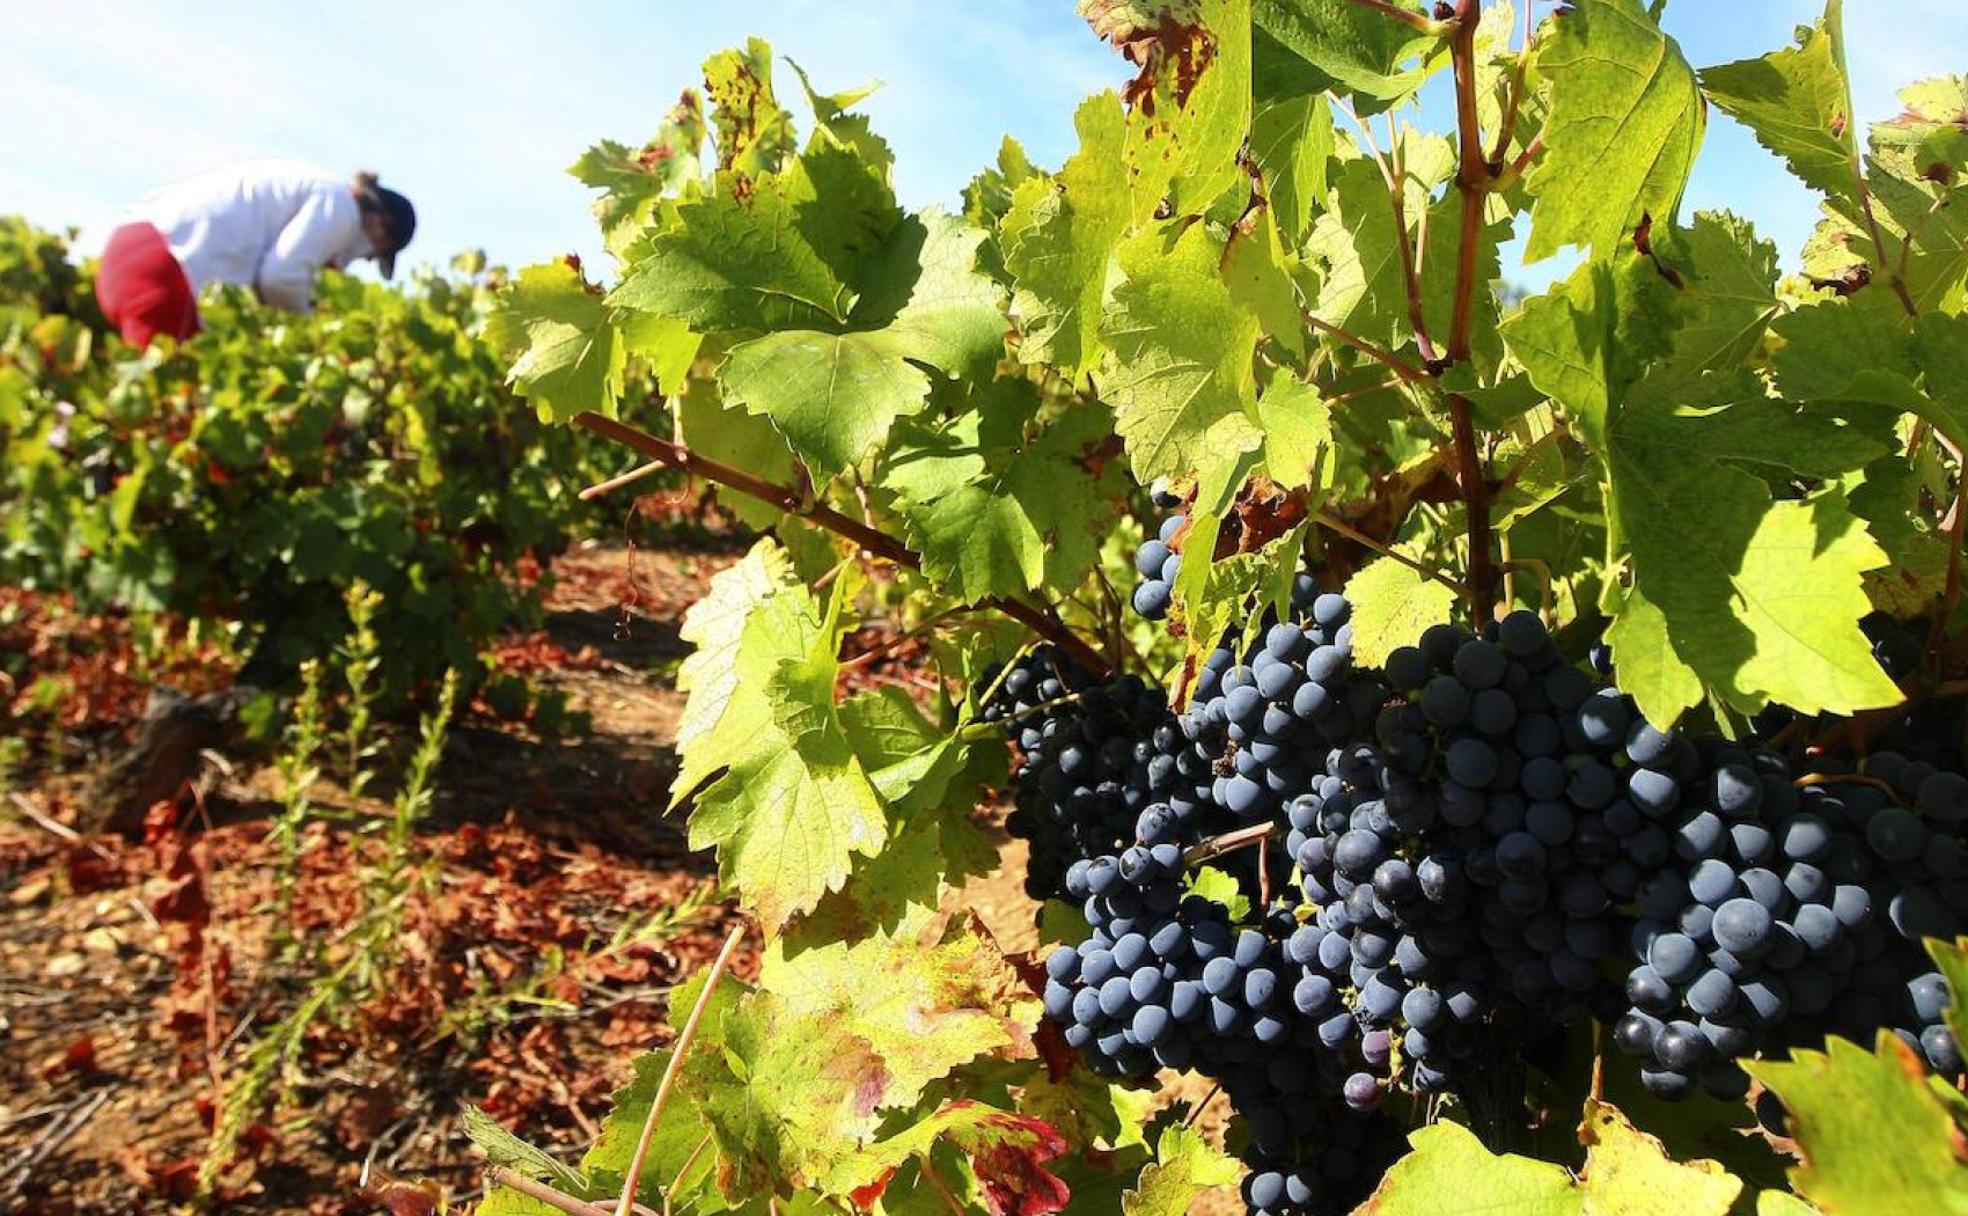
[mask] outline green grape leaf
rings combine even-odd
[[[894,155],[886,141],[873,133],[868,118],[864,115],[849,113],[850,109],[880,89],[879,81],[836,94],[822,95],[814,88],[807,72],[788,56],[787,61],[798,77],[814,120],[816,137],[823,137],[837,146],[850,151],[873,170],[886,175],[893,167]]]
[[[1926,1071],[1913,1050],[1888,1031],[1881,1031],[1874,1052],[1833,1036],[1823,1052],[1797,1049],[1789,1061],[1745,1062],[1752,1076],[1774,1090],[1785,1106],[1802,1163],[1790,1172],[1794,1189],[1827,1216],[1900,1213],[1968,1214],[1968,1161],[1962,1152],[1963,1134],[1946,1105],[1929,1086]]]
[[[1808,1203],[1789,1192],[1776,1190],[1764,1190],[1757,1193],[1755,1211],[1756,1216],[1819,1216],[1818,1210]]]
[[[1420,1129],[1409,1135],[1411,1151],[1386,1173],[1372,1196],[1356,1211],[1355,1216],[1436,1216],[1445,1212],[1493,1213],[1497,1216],[1575,1216],[1583,1212],[1583,1200],[1571,1176],[1563,1167],[1512,1154],[1493,1156],[1467,1128],[1445,1120]]]
[[[1903,113],[1874,127],[1870,142],[1872,175],[1868,179],[1880,224],[1887,234],[1885,256],[1876,258],[1877,268],[1890,267],[1916,312],[1961,312],[1968,302],[1968,179],[1968,74],[1921,82],[1902,91]],[[1848,225],[1856,218],[1847,210]]]
[[[1101,326],[1101,336],[1113,350],[1115,365],[1102,394],[1113,405],[1135,478],[1144,484],[1162,476],[1182,477],[1219,459],[1255,449],[1263,437],[1255,422],[1255,387],[1252,357],[1258,334],[1257,318],[1236,305],[1218,270],[1222,247],[1201,224],[1193,224],[1170,245],[1162,231],[1151,229],[1121,245],[1119,259],[1123,280],[1113,291],[1113,303]]]
[[[1726,1216],[1743,1190],[1743,1183],[1714,1161],[1673,1162],[1657,1139],[1636,1129],[1623,1113],[1608,1104],[1589,1101],[1579,1133],[1588,1150],[1582,1180],[1584,1216]]]
[[[1395,223],[1387,188],[1373,160],[1357,159],[1341,164],[1333,173],[1330,208],[1316,220],[1307,250],[1308,257],[1324,267],[1313,311],[1324,322],[1362,337],[1385,342],[1410,332],[1406,278],[1400,251],[1401,234]]]
[[[1686,709],[1700,703],[1704,694],[1699,676],[1674,647],[1664,614],[1637,588],[1629,589],[1605,638],[1619,657],[1619,687],[1631,696],[1648,721],[1663,726],[1673,723]]]
[[[1862,292],[1848,299],[1829,299],[1801,307],[1776,320],[1771,331],[1782,342],[1771,360],[1776,388],[1794,401],[1883,407],[1873,426],[1882,437],[1889,434],[1899,412],[1928,413],[1929,401],[1914,384],[1919,372],[1914,360],[1911,321],[1887,292]],[[1966,434],[1961,422],[1943,413],[1933,419],[1943,431],[1959,441]]]
[[[1292,272],[1298,263],[1282,246],[1271,209],[1260,207],[1248,213],[1229,233],[1220,271],[1234,301],[1257,317],[1261,332],[1300,358],[1306,353],[1306,329]]]
[[[1241,1166],[1197,1131],[1177,1124],[1163,1131],[1156,1145],[1156,1160],[1142,1169],[1136,1188],[1124,1193],[1121,1209],[1125,1216],[1186,1216],[1207,1195],[1236,1185],[1243,1173]]]
[[[1233,924],[1243,922],[1250,912],[1250,900],[1243,892],[1239,880],[1217,867],[1202,866],[1190,873],[1187,880],[1187,890],[1223,907]]]
[[[1899,691],[1880,669],[1857,623],[1869,610],[1862,575],[1885,564],[1885,556],[1841,497],[1831,493],[1808,501],[1775,501],[1766,482],[1745,467],[1785,470],[1830,478],[1865,465],[1880,449],[1856,433],[1768,398],[1755,377],[1742,374],[1696,381],[1649,381],[1635,387],[1609,416],[1580,418],[1584,438],[1605,465],[1609,529],[1630,556],[1636,588],[1663,614],[1674,650],[1705,683],[1748,712],[1774,701],[1807,712],[1845,712],[1897,703]]]
[[[565,421],[588,409],[613,416],[621,392],[627,352],[605,300],[589,291],[581,273],[563,261],[527,267],[501,292],[485,326],[485,338],[509,363],[508,381],[521,393],[533,400],[543,420]]]
[[[1882,458],[1847,479],[1849,502],[1889,558],[1888,567],[1867,573],[1866,586],[1869,600],[1877,607],[1905,620],[1928,611],[1944,591],[1950,544],[1932,515],[1921,507],[1928,489],[1918,470],[1896,454]]]
[[[1394,558],[1383,556],[1372,561],[1348,579],[1344,594],[1354,606],[1352,618],[1355,663],[1378,668],[1397,647],[1413,645],[1427,627],[1448,619],[1457,598],[1455,591]]]
[[[638,150],[613,141],[603,141],[588,149],[567,171],[585,185],[605,192],[593,205],[608,251],[621,258],[656,216],[662,199],[696,185],[701,175],[700,154],[707,129],[699,100],[694,92],[687,89],[667,113],[656,135]]]
[[[1452,331],[1460,243],[1460,216],[1463,204],[1459,193],[1451,191],[1429,209],[1418,265],[1424,322],[1433,341],[1445,347]],[[1513,235],[1510,209],[1499,200],[1491,199],[1483,225],[1477,229],[1475,290],[1478,303],[1473,307],[1470,340],[1477,367],[1486,377],[1493,374],[1504,353],[1498,331],[1499,309],[1484,305],[1503,276],[1499,247]]]
[[[1704,69],[1699,75],[1705,94],[1718,108],[1750,129],[1760,144],[1785,161],[1793,173],[1810,186],[1834,197],[1853,198],[1860,184],[1860,165],[1845,56],[1842,16],[1843,0],[1827,0],[1826,12],[1814,25],[1799,28],[1797,45],[1755,58]]]
[[[1644,259],[1634,256],[1617,265],[1589,263],[1547,295],[1529,301],[1505,328],[1506,340],[1537,386],[1564,406],[1585,443],[1605,466],[1609,560],[1629,559],[1638,592],[1664,616],[1671,647],[1649,646],[1664,662],[1670,650],[1706,685],[1751,711],[1773,700],[1813,712],[1895,703],[1899,694],[1873,661],[1856,621],[1867,612],[1863,574],[1884,564],[1884,556],[1840,497],[1778,503],[1764,480],[1740,465],[1834,478],[1862,466],[1881,451],[1877,442],[1850,428],[1768,398],[1758,380],[1745,373],[1697,378],[1662,373],[1640,382],[1643,371],[1674,336],[1672,295]],[[1664,669],[1648,712],[1661,722],[1681,709],[1663,698],[1667,688],[1686,696],[1689,676]]]
[[[696,1211],[723,1206],[710,1200],[716,1169],[716,1156],[698,1151],[707,1133],[704,1122],[687,1095],[673,1091],[657,1126],[638,1186],[638,1199],[647,1204],[697,1205]],[[594,1194],[619,1195],[649,1112],[672,1054],[668,1049],[647,1052],[633,1059],[631,1079],[612,1094],[610,1109],[595,1140],[582,1159],[582,1169],[595,1178]],[[678,989],[694,998],[701,986],[697,983]],[[673,998],[672,1011],[684,1009]]]
[[[1259,32],[1314,68],[1314,78],[1300,91],[1352,94],[1361,114],[1377,113],[1412,95],[1447,58],[1445,41],[1348,0],[1252,0],[1252,18]],[[1419,57],[1423,62],[1405,67]]]
[[[789,175],[764,179],[742,194],[730,179],[721,180],[718,194],[678,204],[676,224],[657,234],[608,299],[617,306],[676,319],[701,333],[746,334],[793,328],[835,328],[845,321],[854,299],[852,289],[830,261],[834,247],[846,242],[855,225],[866,225],[870,219],[846,192],[816,197],[808,177]]]
[[[1164,0],[1146,5],[1138,0],[1081,0],[1080,9],[1098,33],[1122,49],[1140,70],[1125,92],[1130,108],[1126,157],[1132,179],[1133,219],[1137,224],[1149,220],[1166,200],[1167,216],[1197,216],[1242,177],[1236,160],[1250,128],[1252,89],[1250,0]]]
[[[1315,213],[1323,208],[1328,186],[1329,164],[1337,148],[1337,137],[1330,104],[1325,95],[1313,92],[1260,105],[1254,114],[1251,135],[1252,159],[1264,176],[1273,213],[1286,244],[1296,249],[1308,236]]]
[[[1257,402],[1258,423],[1263,432],[1262,451],[1265,472],[1284,489],[1310,488],[1316,491],[1307,508],[1316,511],[1323,500],[1323,492],[1331,488],[1334,471],[1331,407],[1314,384],[1293,380],[1274,380]]]
[[[843,624],[838,616],[844,593],[839,583],[825,618],[801,584],[763,579],[758,569],[713,591],[721,606],[701,624],[702,635],[724,644],[735,612],[744,617],[727,676],[692,687],[691,697],[724,698],[717,712],[685,710],[686,722],[712,722],[683,746],[674,796],[679,801],[694,796],[696,805],[688,826],[691,848],[717,847],[721,876],[741,890],[769,935],[846,881],[854,854],[875,855],[888,833],[883,804],[848,740],[832,701]],[[693,681],[707,668],[691,671]]]
[[[681,321],[648,313],[626,312],[619,316],[622,341],[627,354],[643,360],[658,390],[674,396],[684,389],[689,373],[702,346],[702,338]]]
[[[1022,336],[1017,353],[1022,362],[1052,364],[1073,381],[1097,367],[1102,356],[1099,332],[1109,261],[1133,214],[1122,151],[1126,136],[1125,115],[1117,96],[1109,91],[1084,101],[1074,118],[1081,145],[1054,179],[1035,175],[1017,186],[1000,232],[1004,261],[1015,281],[1012,311]]]
[[[1676,215],[1704,131],[1704,106],[1694,73],[1677,44],[1637,0],[1582,0],[1551,21],[1556,33],[1539,41],[1536,67],[1550,83],[1552,103],[1544,133],[1547,149],[1524,183],[1535,201],[1525,258],[1535,263],[1573,244],[1601,256],[1620,247],[1643,218],[1651,216],[1657,231],[1667,229]]]
[[[728,401],[770,419],[816,476],[829,477],[855,465],[889,433],[897,419],[917,414],[924,407],[930,385],[927,375],[907,359],[903,342],[889,332],[826,333],[792,330],[769,334],[734,347],[717,374]]]
[[[1685,238],[1686,253],[1693,267],[1688,316],[1674,337],[1670,364],[1685,371],[1726,371],[1740,366],[1755,352],[1779,307],[1776,296],[1778,262],[1775,244],[1758,239],[1751,224],[1726,212],[1699,212]]]
[[[677,437],[695,453],[754,474],[769,484],[788,485],[795,483],[794,460],[785,440],[768,420],[738,407],[726,405],[713,378],[697,378],[688,382],[676,402]],[[720,502],[748,524],[761,529],[772,527],[782,516],[778,508],[744,493],[720,491]]]
[[[1109,434],[1108,415],[1097,407],[1069,411],[1029,442],[1019,433],[1002,445],[980,439],[983,416],[996,403],[988,398],[982,407],[960,416],[941,432],[894,446],[882,483],[896,492],[910,546],[922,555],[924,573],[967,602],[1017,595],[1046,586],[1075,586],[1091,570],[1098,554],[1097,540],[1111,519],[1114,506],[1084,462],[1085,453]]]
[[[1945,1014],[1945,1023],[1959,1040],[1968,1037],[1968,936],[1951,943],[1938,939],[1928,939],[1924,944],[1946,982],[1950,993],[1950,1002]]]
[[[908,357],[963,379],[988,379],[1004,353],[1005,320],[1001,287],[978,269],[978,251],[988,234],[935,208],[900,224],[863,278],[867,285],[853,318],[858,327],[882,323],[898,349]]]
[[[882,1062],[883,1103],[894,1106],[914,1105],[929,1084],[971,1060],[1005,1051],[1029,1056],[1041,1005],[973,914],[908,926],[896,935],[879,934],[856,942],[820,941],[790,956],[778,945],[766,951],[758,986],[773,997],[782,1014],[862,1041]]]

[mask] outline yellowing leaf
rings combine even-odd
[[[620,394],[626,357],[622,338],[602,297],[589,293],[581,274],[562,261],[525,268],[501,293],[486,325],[486,339],[510,362],[509,379],[518,391],[534,400],[542,418],[565,420],[586,409],[613,415]]]
[[[1355,1216],[1441,1216],[1446,1213],[1492,1216],[1576,1216],[1583,1211],[1582,1196],[1564,1168],[1515,1155],[1493,1156],[1466,1127],[1450,1122],[1440,1122],[1414,1132],[1408,1137],[1413,1150],[1390,1169],[1368,1201],[1356,1210]]]
[[[1789,1061],[1747,1062],[1748,1072],[1775,1091],[1790,1114],[1790,1127],[1804,1161],[1790,1173],[1796,1190],[1827,1216],[1957,1216],[1968,1211],[1968,1143],[1946,1107],[1929,1088],[1925,1070],[1915,1053],[1890,1032],[1881,1031],[1874,1052],[1837,1037],[1828,1040],[1825,1052],[1798,1050]]]
[[[1238,1163],[1213,1145],[1200,1133],[1179,1124],[1164,1131],[1157,1144],[1156,1160],[1142,1170],[1136,1188],[1123,1194],[1122,1207],[1123,1216],[1187,1216],[1208,1193],[1235,1186],[1243,1172]]]
[[[1579,1134],[1589,1150],[1582,1181],[1584,1216],[1726,1216],[1744,1185],[1712,1160],[1684,1164],[1671,1161],[1658,1140],[1637,1130],[1621,1112],[1607,1104],[1589,1102]]]
[[[1379,557],[1357,572],[1347,583],[1344,594],[1354,607],[1351,619],[1355,662],[1364,666],[1379,667],[1395,648],[1414,644],[1425,629],[1448,619],[1457,597],[1453,590],[1390,557]]]

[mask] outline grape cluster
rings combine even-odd
[[[1230,646],[1218,647],[1206,661],[1194,689],[1193,703],[1206,731],[1226,744],[1228,765],[1213,785],[1212,798],[1232,816],[1246,822],[1272,816],[1289,798],[1309,788],[1334,747],[1360,733],[1385,697],[1385,687],[1354,672],[1349,603],[1340,595],[1328,593],[1311,599],[1308,621],[1274,623],[1240,661]]]
[[[1948,991],[1920,948],[1923,937],[1952,938],[1968,920],[1968,855],[1958,831],[1968,820],[1968,779],[1889,752],[1873,755],[1863,774],[1813,772],[1801,785],[1784,755],[1706,738],[1634,773],[1660,802],[1673,806],[1673,856],[1643,882],[1632,940],[1638,963],[1626,982],[1631,1007],[1615,1026],[1614,1042],[1641,1062],[1643,1082],[1656,1093],[1673,1098],[1699,1087],[1718,1096],[1739,1097],[1749,1084],[1736,1061],[1759,1051],[1820,1044],[1828,1032],[1866,1042],[1879,1027],[1892,1027],[1938,1071],[1960,1071],[1960,1050],[1941,1020]]]
[[[1170,711],[1165,694],[1131,674],[1101,685],[1069,656],[1046,644],[1033,650],[1000,675],[994,672],[982,717],[1009,725],[1021,756],[1013,775],[1015,808],[1007,821],[1008,832],[1032,845],[1025,889],[1035,900],[1065,894],[1067,867],[1088,857],[1113,853],[1143,830],[1169,818],[1166,831],[1197,832],[1210,827],[1207,799],[1214,758],[1185,720]],[[1151,803],[1164,808],[1151,823],[1142,816]]]
[[[1610,754],[1633,716],[1629,703],[1563,662],[1537,616],[1518,612],[1481,639],[1444,624],[1389,657],[1385,674],[1397,697],[1376,715],[1372,741],[1336,749],[1318,787],[1287,805],[1288,845],[1299,866],[1306,902],[1319,912],[1286,946],[1301,970],[1295,991],[1328,1047],[1348,1050],[1360,1066],[1345,1082],[1348,1100],[1371,1106],[1390,1077],[1390,1047],[1398,1044],[1410,1087],[1425,1093],[1449,1087],[1460,1062],[1493,1051],[1494,1032],[1506,1029],[1517,1045],[1606,1006],[1611,997],[1600,967],[1622,944],[1614,904],[1633,893],[1640,872],[1630,853],[1649,856],[1645,819],[1624,801]]]
[[[1238,928],[1220,903],[1181,891],[1182,852],[1166,840],[1080,861],[1068,872],[1068,890],[1082,897],[1092,932],[1083,943],[1057,947],[1046,959],[1045,1009],[1098,1073],[1138,1078],[1165,1067],[1216,1077],[1251,1130],[1245,1197],[1253,1213],[1285,1216],[1350,1210],[1399,1149],[1400,1139],[1391,1122],[1368,1123],[1337,1108],[1337,1064],[1293,1006],[1288,963],[1279,940],[1294,922],[1290,907],[1281,903],[1256,927]]]
[[[1963,1054],[1943,1021],[1950,994],[1920,944],[1968,925],[1968,779],[1920,754],[1876,753],[1858,773],[1814,757],[1806,777],[1774,749],[1656,730],[1618,688],[1611,650],[1594,645],[1586,667],[1568,663],[1537,614],[1517,611],[1481,632],[1437,624],[1374,671],[1355,662],[1351,604],[1301,574],[1285,614],[1222,640],[1200,669],[1181,714],[1137,680],[1097,687],[1048,653],[1005,680],[994,709],[1017,727],[1022,758],[1014,830],[1034,839],[1033,894],[1063,894],[1083,908],[1091,933],[1048,957],[1045,1009],[1098,1072],[1123,1077],[1190,1069],[1217,1080],[1250,1130],[1245,1202],[1263,1216],[1343,1209],[1355,1167],[1400,1146],[1385,1104],[1391,1091],[1435,1094],[1550,1045],[1589,1016],[1606,1022],[1656,1094],[1746,1092],[1745,1055],[1891,1028],[1940,1072],[1960,1073]],[[1228,871],[1258,912],[1247,924],[1186,884],[1199,844],[1228,831],[1260,847],[1224,854],[1230,842],[1210,841],[1208,863]],[[1163,540],[1144,545],[1136,608],[1164,606],[1174,555]],[[1882,664],[1910,661],[1909,637],[1874,624]]]

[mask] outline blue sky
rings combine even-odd
[[[78,226],[89,249],[131,199],[150,187],[239,157],[291,156],[339,173],[371,167],[417,202],[423,226],[407,260],[440,262],[468,247],[515,266],[572,251],[605,266],[587,209],[588,192],[563,172],[585,146],[604,136],[639,143],[712,51],[758,33],[807,68],[824,90],[880,79],[886,86],[864,105],[898,153],[897,189],[910,205],[950,202],[1008,131],[1042,164],[1055,165],[1072,150],[1071,112],[1081,97],[1125,78],[1125,65],[1074,16],[1072,0],[996,0],[986,5],[933,0],[756,0],[727,4],[654,0],[520,5],[499,0],[297,5],[215,0],[180,6],[110,0],[8,1],[0,73],[16,112],[0,128],[0,207],[51,227]],[[1894,113],[1897,87],[1921,76],[1968,69],[1968,22],[1957,0],[1847,0],[1858,115],[1865,122]],[[1744,134],[1716,115],[1689,201],[1748,213],[1790,255],[1813,223],[1814,201]],[[1821,9],[1820,0],[1671,0],[1666,22],[1698,66],[1772,50]],[[782,93],[798,89],[783,68]]]

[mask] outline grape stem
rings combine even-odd
[[[822,503],[811,501],[791,488],[773,484],[743,470],[703,456],[682,445],[590,410],[575,415],[574,424],[654,458],[656,464],[680,469],[741,492],[814,523],[847,539],[874,556],[915,571],[921,569],[921,557],[900,541]],[[983,601],[1063,648],[1095,673],[1104,675],[1113,669],[1107,659],[1063,622],[1055,610],[1003,596]],[[627,484],[640,469],[614,479],[614,484]]]
[[[518,1173],[506,1167],[494,1166],[487,1172],[487,1180],[495,1188],[502,1187],[518,1192],[536,1201],[572,1216],[609,1216],[610,1209],[601,1204],[588,1202],[567,1194],[545,1183]],[[632,1210],[638,1216],[657,1216],[652,1210],[638,1203]]]
[[[745,925],[741,919],[731,930],[714,962],[697,1000],[675,1042],[623,1180],[623,1187],[613,1216],[633,1216],[638,1207],[634,1199],[662,1112],[676,1076],[694,1038],[710,999],[720,982],[738,945],[744,937]]]
[[[1414,367],[1386,348],[1324,320],[1309,310],[1304,310],[1301,315],[1307,324],[1381,363],[1392,371],[1402,380],[1411,384],[1427,384],[1430,379],[1426,373]]]
[[[1265,841],[1278,834],[1278,825],[1272,821],[1245,827],[1205,839],[1185,852],[1181,862],[1186,869],[1197,866],[1215,858]]]
[[[1420,574],[1449,588],[1465,599],[1469,598],[1469,589],[1437,570],[1418,560],[1401,553],[1328,511],[1321,510],[1314,518],[1319,525],[1374,552],[1404,565]]]

